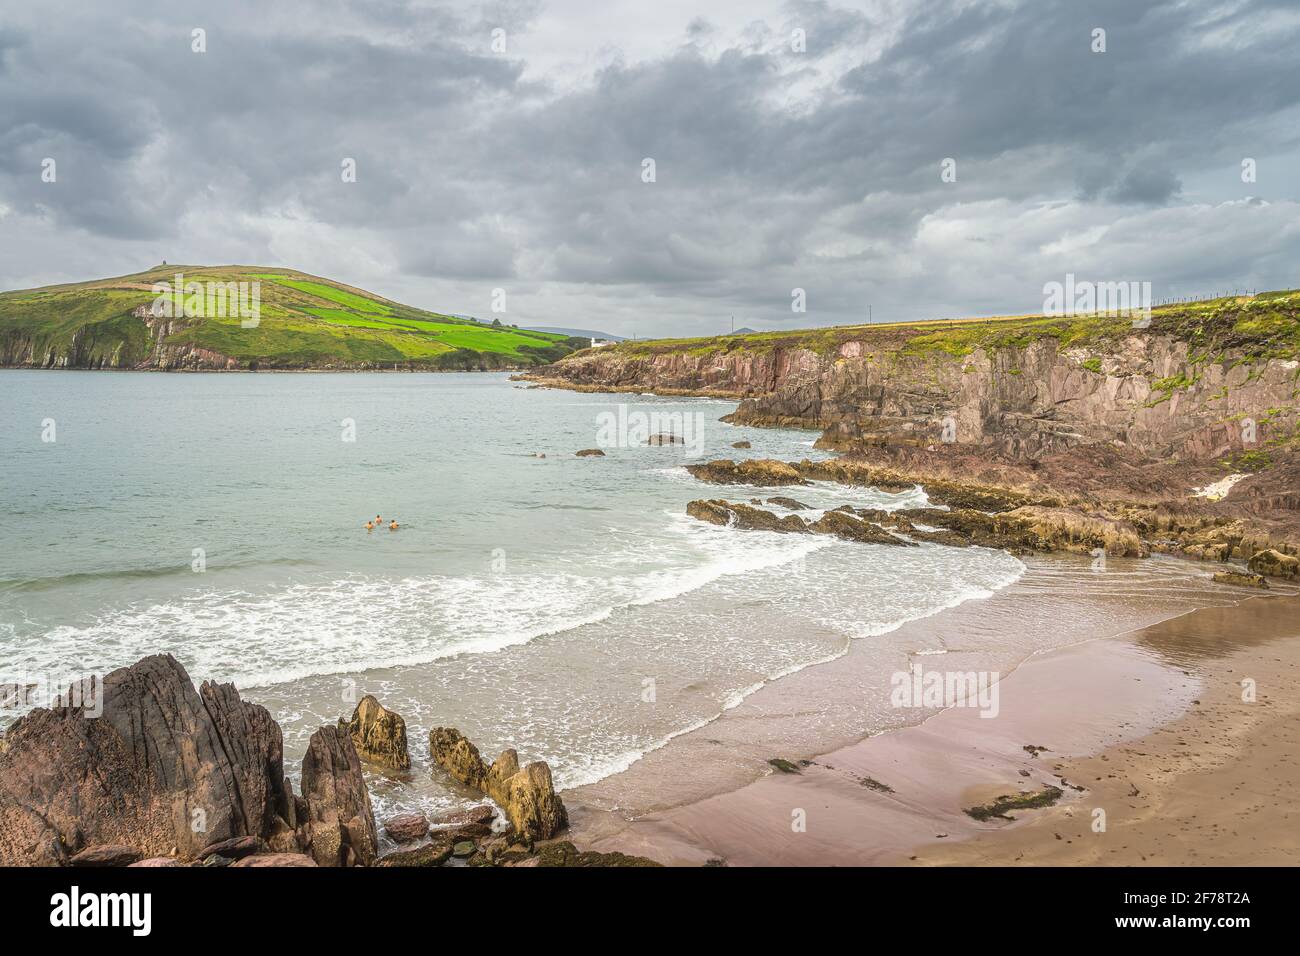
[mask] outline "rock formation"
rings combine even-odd
[[[523,377],[578,391],[645,391],[742,399],[732,423],[823,429],[818,445],[846,456],[816,463],[716,462],[688,466],[695,478],[716,483],[775,486],[827,479],[894,490],[921,484],[933,503],[989,512],[1025,507],[1068,508],[1100,520],[1126,522],[1142,543],[1138,548],[1123,528],[1100,529],[1108,553],[1168,552],[1196,559],[1246,561],[1262,550],[1300,558],[1300,393],[1297,389],[1299,297],[1272,294],[1158,308],[1141,329],[1117,315],[853,327],[766,335],[761,341],[734,335],[676,343],[627,343],[574,355]],[[1070,535],[1042,513],[1025,521],[1064,543]]]
[[[17,720],[5,733],[0,754],[0,863],[7,865],[59,865],[86,848],[102,845],[126,845],[146,856],[176,856],[192,860],[209,844],[244,836],[270,837],[278,828],[290,829],[294,815],[292,795],[283,777],[281,730],[263,707],[242,701],[233,686],[205,683],[196,691],[183,667],[169,655],[159,655],[107,674],[101,683],[102,716],[94,717],[95,704],[37,709]]]
[[[324,726],[311,736],[302,767],[302,790],[307,809],[306,822],[312,857],[319,866],[371,865],[377,857],[378,840],[371,802],[364,781],[360,759],[349,735],[337,727]]]
[[[414,842],[421,839],[429,833],[429,820],[421,813],[403,813],[384,821],[383,828],[386,834],[395,842],[400,844]]]
[[[410,766],[405,723],[401,716],[384,708],[374,696],[366,695],[357,705],[350,720],[340,719],[338,727],[350,736],[359,755],[365,760],[396,770],[408,770]]]
[[[360,764],[350,738],[331,727],[316,732],[303,765],[304,796],[296,799],[284,774],[281,729],[263,707],[242,700],[233,685],[205,683],[196,690],[182,666],[170,655],[158,655],[111,672],[97,683],[101,693],[50,708],[39,708],[17,719],[0,740],[0,865],[165,865],[158,860],[219,862],[309,851],[322,863],[372,862],[376,853],[374,826]]]
[[[455,779],[488,795],[502,808],[518,836],[528,840],[547,840],[568,825],[567,811],[554,789],[549,766],[543,761],[537,761],[520,768],[516,751],[508,748],[490,766],[485,766],[476,747],[454,728],[435,728],[429,732],[431,758]]]

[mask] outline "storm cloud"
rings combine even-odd
[[[0,287],[15,288],[139,271],[160,262],[277,264],[331,277],[433,310],[486,315],[494,287],[508,291],[509,322],[590,327],[624,335],[705,334],[736,326],[779,328],[882,320],[1038,310],[1044,283],[1064,277],[1150,281],[1157,297],[1296,286],[1300,241],[1300,12],[1283,0],[1129,2],[900,0],[724,4],[327,2],[136,2],[128,5],[82,0],[9,10],[0,32]],[[806,290],[808,312],[791,313],[793,289]],[[343,160],[356,161],[356,182],[343,182]],[[57,181],[42,181],[45,160],[56,161]]]

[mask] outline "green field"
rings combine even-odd
[[[1024,347],[1044,338],[1056,339],[1062,348],[1079,347],[1102,350],[1116,345],[1135,332],[1131,317],[1109,314],[1081,314],[1066,316],[1020,315],[839,326],[795,330],[623,342],[602,351],[602,355],[646,356],[674,352],[702,355],[737,352],[766,352],[782,349],[807,349],[827,356],[848,342],[861,342],[883,354],[923,355],[936,353],[961,358],[980,348]],[[1198,362],[1231,348],[1251,358],[1300,358],[1300,291],[1288,290],[1159,306],[1152,309],[1150,328],[1136,334],[1166,335],[1187,342]]]
[[[414,368],[447,369],[522,368],[552,362],[587,343],[560,335],[480,323],[403,305],[344,284],[290,270],[240,266],[213,267],[172,265],[111,279],[0,293],[0,364],[130,368],[158,366],[160,355],[200,349],[245,368]],[[247,328],[232,303],[222,312],[208,299],[199,315],[186,316],[178,301],[174,318],[135,315],[139,308],[155,303],[154,283],[171,283],[179,272],[187,283],[258,283],[260,306],[257,326]]]

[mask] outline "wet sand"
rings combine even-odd
[[[1108,626],[1098,608],[1114,597],[1125,611],[1113,620],[1158,616],[1158,621],[1111,638],[1084,640],[1033,655],[998,683],[997,716],[983,717],[978,707],[950,707],[924,720],[835,748],[789,773],[775,771],[731,790],[641,812],[604,810],[579,787],[574,837],[593,849],[629,851],[681,866],[721,860],[729,865],[1005,864],[1248,864],[1300,862],[1295,789],[1300,780],[1300,597],[1283,594],[1256,597],[1222,589],[1201,590],[1198,577],[1151,594],[1097,587],[1072,598],[1054,586],[1042,594],[1050,618],[1038,621],[1031,574],[1026,585],[904,627],[902,643],[929,646],[1010,609],[1026,627],[1053,626],[1066,638]],[[850,680],[852,656],[801,673],[803,687],[777,682],[770,701],[757,694],[746,703],[771,712],[772,727],[786,722],[776,701]],[[770,729],[754,736],[762,721],[740,715],[706,730],[715,742],[750,731],[749,744],[727,749],[729,762],[739,763],[784,737]],[[1062,792],[1056,805],[980,822],[963,812],[1005,795],[1036,794],[1051,786]],[[970,669],[962,659],[921,658],[926,669]],[[636,778],[636,767],[603,783],[605,792],[626,793],[618,778]],[[1242,678],[1256,680],[1256,701],[1242,701]],[[1105,812],[1105,831],[1094,832],[1097,809]]]

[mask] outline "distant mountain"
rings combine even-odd
[[[735,330],[733,334],[757,334],[757,330],[747,327],[743,327]]]
[[[108,279],[0,293],[0,366],[141,369],[363,369],[466,370],[522,368],[550,363],[574,350],[561,334],[485,325],[408,306],[343,283],[289,269],[258,266],[161,265],[146,272]]]
[[[527,327],[532,331],[584,338],[595,338],[601,340],[617,342],[624,341],[628,338],[594,330],[557,327]]]

